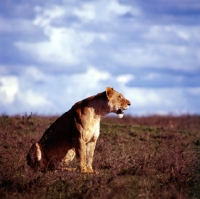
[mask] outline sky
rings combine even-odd
[[[104,91],[107,86],[113,87],[116,91],[120,92],[131,101],[131,106],[126,114],[136,116],[158,114],[164,115],[169,114],[179,115],[184,114],[200,114],[200,0],[194,0],[75,0],[50,0],[46,1],[34,0],[6,0],[1,2],[0,11],[0,114],[6,114],[11,115],[29,113],[44,115],[59,115],[69,110],[75,102]]]

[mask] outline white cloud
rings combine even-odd
[[[197,87],[193,88],[188,88],[186,89],[188,93],[189,92],[191,94],[197,96],[195,97],[200,97],[200,87]]]
[[[87,71],[82,73],[70,75],[64,74],[57,76],[50,74],[45,74],[35,67],[31,66],[20,75],[19,79],[12,77],[7,78],[5,77],[1,78],[0,96],[1,94],[0,106],[6,105],[8,113],[17,114],[17,113],[30,112],[41,114],[61,114],[68,110],[76,102],[92,95],[94,95],[105,90],[106,86],[114,87],[114,89],[122,93],[125,97],[131,101],[131,105],[130,109],[126,111],[126,114],[138,115],[153,114],[157,113],[161,114],[176,113],[178,114],[185,113],[192,108],[192,105],[185,96],[185,91],[191,95],[199,96],[199,88],[193,88],[185,90],[184,88],[149,89],[145,88],[131,88],[126,86],[127,81],[133,79],[134,77],[128,74],[117,76],[113,76],[105,70],[101,71],[93,67],[89,67]],[[36,85],[36,82],[41,80],[44,83]],[[2,83],[4,83],[4,87],[2,87]]]
[[[134,76],[130,74],[124,74],[126,75],[121,75],[116,78],[116,80],[117,82],[125,84],[129,82],[129,81],[134,79]]]
[[[87,47],[95,40],[93,39],[98,39],[104,42],[108,39],[106,34],[95,32],[90,31],[86,31],[77,27],[55,27],[51,25],[52,20],[56,18],[62,18],[65,13],[65,9],[58,6],[54,6],[50,9],[47,9],[39,7],[36,7],[37,14],[36,18],[33,22],[33,24],[42,28],[44,33],[49,39],[49,40],[38,42],[31,42],[17,41],[14,45],[20,50],[29,54],[40,62],[51,63],[59,65],[74,65],[78,64],[82,62],[86,59],[87,55],[93,53]],[[75,14],[80,16],[86,14],[86,19],[88,14],[88,9],[92,10],[90,6],[86,4],[82,5],[86,10],[79,11],[75,9]]]
[[[75,75],[72,76],[73,81],[75,82],[77,79],[77,78],[84,82],[89,80],[90,82],[91,80],[92,84],[88,85],[93,87],[93,83],[95,87],[98,82],[99,84],[99,81],[104,80],[108,80],[110,78],[110,74],[108,72],[104,71],[100,71],[98,70],[94,67],[90,67],[86,72],[86,73]]]
[[[131,6],[120,3],[116,0],[107,1],[105,0],[100,0],[102,1],[87,2],[81,3],[81,6],[77,7],[73,10],[72,11],[73,14],[78,17],[81,21],[86,22],[90,22],[96,20],[94,21],[101,22],[107,22],[111,21],[117,17],[117,16],[121,16],[127,13],[131,13],[135,15],[140,15],[141,13],[141,11],[135,6],[134,8]]]
[[[22,11],[31,10],[31,15],[24,12],[21,16],[20,3],[17,9],[13,2],[11,8],[20,10],[10,13],[1,13],[0,22],[4,28],[0,30],[0,40],[7,45],[2,52],[0,70],[1,77],[0,84],[0,104],[1,110],[9,111],[9,113],[30,111],[34,112],[38,110],[42,113],[61,113],[68,109],[77,101],[103,91],[107,85],[123,93],[133,104],[128,111],[133,114],[173,112],[180,113],[189,110],[200,112],[198,104],[199,94],[199,87],[179,88],[169,87],[175,84],[184,86],[198,84],[200,56],[199,44],[200,38],[200,28],[196,13],[185,16],[184,11],[191,12],[188,8],[198,9],[191,3],[184,2],[184,10],[178,3],[174,6],[172,11],[170,5],[166,9],[156,2],[150,5],[145,3],[129,1],[110,0],[92,1],[79,1],[63,0],[57,3],[47,2],[40,7],[34,1],[27,5],[27,10],[24,6]],[[134,83],[138,80],[141,88],[135,88]],[[149,83],[157,89],[148,89]],[[152,13],[152,6],[159,12]],[[198,105],[192,105],[190,101],[194,102]],[[169,89],[159,89],[162,86]],[[180,13],[173,12],[177,9]],[[126,87],[131,85],[134,87]]]
[[[72,101],[72,103],[74,103],[73,99],[78,100],[88,97],[97,93],[97,92],[101,92],[102,88],[104,89],[105,82],[107,82],[111,77],[109,73],[105,71],[100,71],[92,67],[91,67],[84,73],[71,75],[73,76],[67,76],[68,80],[68,87],[66,84],[66,90],[70,97]],[[75,89],[75,93],[74,91]]]
[[[77,65],[84,62],[90,57],[93,56],[94,50],[89,48],[89,46],[96,39],[104,43],[108,41],[111,37],[111,34],[108,32],[100,32],[88,30],[85,30],[84,23],[79,22],[74,25],[65,26],[57,27],[52,25],[53,20],[58,19],[62,19],[67,16],[74,15],[80,18],[81,21],[88,20],[92,20],[101,21],[105,19],[107,22],[111,23],[110,18],[113,13],[117,15],[122,15],[128,12],[131,12],[132,8],[131,6],[124,5],[115,0],[113,0],[108,3],[104,1],[100,2],[90,3],[86,2],[82,3],[78,6],[60,6],[56,5],[46,8],[37,6],[35,7],[36,15],[35,19],[33,21],[33,25],[40,27],[43,31],[44,35],[50,39],[45,41],[37,42],[32,42],[18,41],[13,44],[21,51],[27,53],[36,59],[40,62],[57,64],[58,65]],[[101,18],[103,12],[103,17],[104,19]]]
[[[172,25],[152,25],[148,27],[148,31],[142,35],[144,39],[153,40],[156,42],[170,42],[177,43],[178,46],[178,39],[188,41],[193,37],[191,36],[198,38],[199,36],[195,34],[196,30],[197,32],[199,28],[197,27],[190,27],[190,29],[189,29],[182,25],[176,25],[170,24]]]
[[[162,100],[161,101],[161,97],[158,92],[157,94],[155,91],[156,90],[144,89],[132,88],[134,89],[129,89],[129,95],[131,99],[133,106],[140,107],[140,108],[142,107],[156,105],[160,105]]]
[[[44,42],[33,43],[21,42],[16,42],[15,44],[20,50],[25,51],[38,59],[38,61],[50,63],[65,64],[69,63],[71,64],[75,64],[79,62],[78,60],[78,56],[80,52],[80,47],[76,49],[78,43],[77,43],[75,39],[77,35],[77,33],[73,30],[61,29],[57,29],[51,28],[48,33],[49,34],[50,41]]]
[[[109,80],[111,77],[109,73],[104,71],[100,71],[90,66],[86,72],[71,75],[65,74],[60,74],[56,76],[46,73],[46,74],[34,66],[29,66],[26,70],[22,72],[18,78],[14,77],[0,77],[0,108],[3,104],[10,115],[10,113],[14,114],[26,112],[31,112],[41,114],[60,114],[70,109],[72,105],[76,102],[85,98],[103,91],[106,86],[104,86],[105,82]]]
[[[130,6],[120,4],[117,0],[112,0],[109,5],[108,8],[109,11],[112,12],[113,12],[118,15],[123,15],[127,13],[127,12],[131,12],[132,11],[132,7]]]
[[[39,26],[43,27],[50,26],[51,21],[56,18],[59,18],[63,16],[65,12],[64,8],[60,7],[62,6],[55,6],[57,5],[54,6],[50,9],[45,9],[41,7],[37,6],[36,5],[35,10],[37,14],[37,15],[34,21],[33,20],[33,24]]]
[[[99,59],[98,55],[95,51],[103,53],[105,51],[104,59],[109,59],[120,65],[126,65],[130,67],[166,67],[175,68],[187,70],[190,64],[190,71],[192,66],[195,70],[196,66],[195,61],[198,60],[198,50],[197,46],[193,48],[189,45],[180,45],[178,40],[194,43],[200,39],[200,36],[195,32],[199,32],[199,27],[190,27],[190,29],[182,25],[163,25],[141,24],[139,21],[135,20],[133,28],[129,23],[122,24],[115,15],[122,15],[129,13],[139,15],[141,13],[138,8],[120,3],[116,0],[110,0],[112,1],[87,2],[76,4],[71,4],[62,6],[56,5],[49,6],[48,8],[35,6],[36,16],[33,22],[34,25],[42,28],[44,34],[49,40],[38,42],[31,42],[19,41],[15,42],[15,46],[20,50],[27,53],[36,59],[38,62],[54,64],[61,66],[69,67],[72,65],[78,65],[87,63],[91,65],[90,60],[94,58]],[[65,23],[61,26],[53,26],[53,21],[56,19],[61,19],[63,20],[70,16],[72,17],[76,16],[81,20],[73,24],[73,25]],[[127,28],[127,32],[122,32],[126,34],[130,31],[135,35],[134,31],[137,31],[137,37],[139,36],[140,40],[131,40],[128,44],[120,38],[130,38],[129,33],[127,36],[120,33],[122,27]],[[106,28],[100,32],[95,31],[92,29],[86,29],[90,25],[85,26],[85,22],[94,21],[90,24],[94,26],[94,22],[102,24],[103,20]],[[106,50],[104,46],[92,45],[97,39],[102,45],[106,44]],[[117,50],[113,50],[109,43],[115,44]],[[112,27],[114,32],[107,31],[108,27]],[[196,60],[192,58],[188,59],[192,53],[196,59]],[[103,46],[104,50],[99,51]],[[112,23],[116,21],[118,23]]]
[[[112,57],[115,62],[119,64],[119,63],[123,65],[127,65],[130,67],[148,67],[148,66],[152,67],[152,64],[154,67],[159,65],[160,61],[161,61],[159,55],[154,52],[151,46],[146,45],[146,48],[143,47],[145,46],[137,47],[129,47],[131,48],[121,47],[118,51],[114,51],[112,54]]]
[[[160,78],[160,74],[156,73],[153,73],[151,72],[145,76],[144,75],[144,79],[148,80],[152,80],[156,78]]]
[[[18,94],[18,98],[21,102],[26,104],[30,106],[31,108],[35,109],[35,107],[39,109],[39,108],[44,106],[49,107],[47,106],[51,105],[50,101],[46,99],[43,93],[38,93],[32,90],[28,90],[24,92],[19,92]]]
[[[16,42],[15,45],[21,50],[32,55],[34,57],[39,61],[47,63],[51,63],[59,65],[61,64],[61,65],[65,64],[67,68],[67,64],[78,64],[84,61],[85,57],[90,52],[87,48],[93,41],[96,37],[97,38],[104,41],[106,40],[106,36],[100,33],[92,33],[83,31],[79,31],[79,32],[73,29],[63,28],[57,28],[49,27],[48,30],[48,36],[50,40],[45,42],[32,43],[22,42]]]
[[[184,89],[178,88],[155,89],[137,88],[128,88],[124,87],[122,90],[125,96],[131,101],[130,114],[135,115],[157,114],[167,114],[171,113],[178,114],[186,114],[189,109],[191,109],[191,104],[189,104],[187,99],[185,98],[184,93]]]
[[[19,90],[19,85],[17,77],[13,76],[7,76],[3,77],[0,77],[0,102],[6,105],[8,104],[12,104],[14,102],[16,95]]]
[[[90,3],[85,3],[87,4],[83,4],[81,8],[75,8],[74,11],[75,16],[77,16],[82,20],[86,20],[86,21],[90,20],[94,20],[96,18],[95,9],[95,5]]]
[[[24,76],[28,77],[29,81],[31,78],[31,81],[36,81],[45,80],[46,77],[45,74],[40,71],[39,68],[38,68],[35,66],[30,66],[26,68],[25,69],[23,75]]]

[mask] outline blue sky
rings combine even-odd
[[[133,103],[126,114],[139,115],[162,114],[200,114],[200,4],[199,0],[151,0],[147,1],[135,0],[103,0],[99,1],[89,0],[56,0],[43,1],[35,0],[7,0],[1,2],[0,13],[0,114],[20,114],[32,112],[36,114],[61,114],[68,110],[75,102],[105,90],[107,85],[122,93]]]

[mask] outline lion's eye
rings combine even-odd
[[[123,99],[122,98],[121,94],[120,96],[118,96],[119,99]]]

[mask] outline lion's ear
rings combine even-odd
[[[112,96],[114,92],[114,89],[109,87],[106,87],[106,95],[109,101]]]

